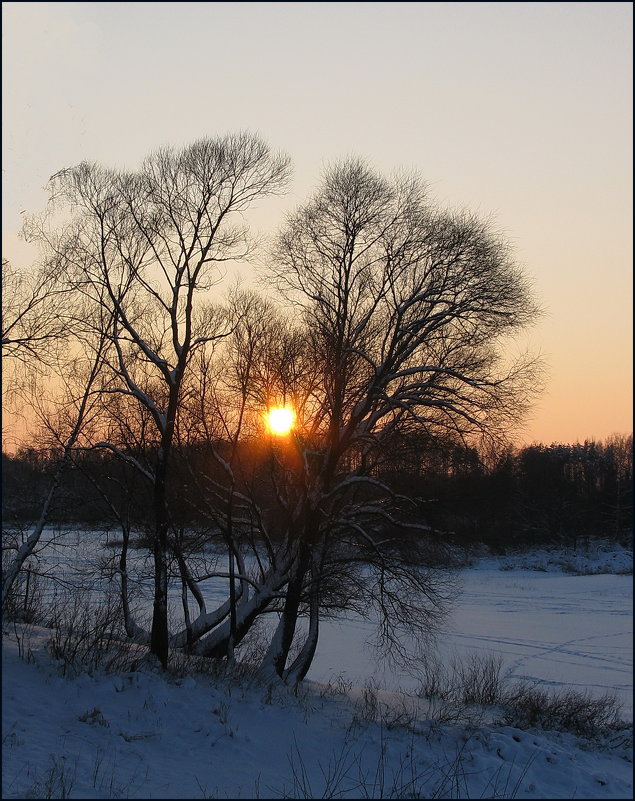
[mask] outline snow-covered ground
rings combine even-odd
[[[35,628],[19,642],[9,624],[3,642],[3,798],[271,798],[275,797],[602,798],[632,798],[632,745],[625,731],[615,730],[591,742],[567,732],[524,730],[496,723],[495,710],[489,710],[479,722],[442,722],[430,703],[394,691],[416,687],[416,677],[381,672],[365,642],[373,627],[366,621],[351,619],[324,625],[318,654],[305,686],[296,697],[283,688],[262,686],[246,680],[230,683],[202,674],[166,678],[148,667],[132,673],[63,678],[44,646],[49,632]],[[514,568],[510,557],[484,557],[462,572],[463,592],[438,644],[442,658],[493,653],[501,656],[513,679],[539,680],[552,689],[572,687],[599,695],[613,689],[632,720],[632,576],[619,573],[632,568],[632,555],[625,551],[610,560],[612,572],[575,576],[563,563],[551,568],[541,554],[526,555],[523,568]]]

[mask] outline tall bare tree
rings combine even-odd
[[[117,453],[147,482],[155,510],[149,529],[154,560],[154,599],[150,649],[166,665],[169,646],[229,659],[262,614],[277,612],[279,621],[262,662],[263,673],[295,684],[307,674],[318,644],[320,616],[337,609],[379,610],[381,639],[391,653],[400,653],[399,629],[424,637],[438,622],[453,592],[434,533],[425,525],[417,502],[378,480],[378,466],[396,443],[416,440],[430,443],[500,437],[518,418],[539,387],[540,364],[530,358],[508,359],[505,345],[539,314],[527,280],[515,265],[508,247],[490,225],[469,214],[442,212],[433,205],[416,175],[385,179],[360,161],[350,160],[329,169],[316,195],[289,217],[276,242],[267,274],[295,314],[284,317],[256,296],[237,293],[222,310],[207,302],[221,263],[249,252],[245,228],[230,223],[255,198],[282,190],[289,166],[252,136],[202,141],[181,151],[164,150],[149,157],[137,173],[120,173],[85,164],[59,173],[52,181],[53,199],[74,211],[64,228],[40,227],[52,261],[91,307],[76,321],[86,342],[104,341],[99,389],[103,423],[91,445]],[[228,557],[226,570],[197,555],[198,543],[179,532],[174,498],[176,478],[186,476],[178,491],[210,525]],[[261,413],[280,403],[292,403],[298,419],[293,434],[267,442]],[[167,621],[168,565],[171,553],[181,579],[184,628],[169,635]],[[228,599],[210,611],[200,584],[212,578],[229,580]],[[131,618],[127,630],[142,636]],[[190,596],[199,608],[191,617]]]
[[[354,158],[329,168],[319,191],[288,220],[277,241],[267,275],[305,322],[321,377],[299,421],[296,442],[302,453],[301,491],[290,508],[289,532],[297,548],[278,629],[267,659],[279,675],[293,681],[305,674],[317,644],[319,597],[331,569],[354,551],[378,567],[374,599],[379,599],[384,621],[405,621],[413,614],[412,588],[431,610],[426,623],[433,624],[435,606],[441,599],[429,574],[407,568],[411,558],[400,558],[393,538],[380,534],[392,525],[404,527],[403,500],[373,477],[373,469],[387,442],[415,430],[435,441],[451,433],[454,438],[495,437],[515,423],[539,387],[540,364],[528,356],[511,363],[504,348],[510,337],[532,323],[539,312],[526,277],[514,263],[508,246],[492,227],[469,213],[440,211],[429,199],[419,177],[401,174],[389,181]],[[308,603],[311,626],[298,660],[287,663],[302,602]],[[410,522],[405,528],[420,533],[416,545],[425,565],[424,527]]]
[[[51,263],[56,263],[91,304],[94,313],[83,321],[88,336],[104,332],[108,341],[103,363],[110,380],[101,392],[119,395],[149,412],[156,436],[153,464],[142,465],[133,454],[106,439],[94,444],[113,450],[138,467],[153,495],[154,516],[152,527],[154,570],[154,597],[150,650],[165,667],[168,659],[168,534],[171,516],[167,501],[175,431],[186,379],[193,355],[227,333],[215,308],[209,303],[209,292],[219,280],[221,266],[229,260],[245,257],[251,248],[242,214],[255,200],[283,191],[289,172],[288,158],[274,153],[255,135],[240,134],[201,140],[180,150],[165,148],[150,155],[136,172],[121,172],[86,163],[58,172],[51,180],[52,210],[61,206],[72,216],[62,227],[41,225],[39,237],[48,246]]]

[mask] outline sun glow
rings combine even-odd
[[[269,410],[267,417],[267,423],[272,433],[278,435],[286,435],[291,429],[295,421],[295,413],[290,407],[277,407]]]

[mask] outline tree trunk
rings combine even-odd
[[[137,641],[147,643],[147,632],[143,631],[135,622],[132,617],[129,600],[127,562],[127,556],[129,544],[130,531],[130,527],[128,523],[122,525],[123,542],[119,562],[119,570],[122,606],[124,621],[124,626],[128,637]]]
[[[167,603],[168,583],[167,558],[168,544],[168,519],[166,497],[166,483],[165,479],[167,455],[167,449],[162,446],[159,450],[155,480],[155,533],[153,545],[154,569],[154,593],[153,614],[150,644],[150,652],[158,658],[163,669],[167,669],[169,636],[168,629],[168,607]]]
[[[277,629],[262,663],[261,668],[266,671],[270,664],[279,677],[283,678],[287,659],[296,629],[300,604],[302,596],[303,581],[306,572],[308,556],[306,545],[302,543],[295,563],[287,587],[282,615]]]
[[[310,608],[309,629],[306,640],[300,652],[289,669],[284,672],[284,681],[294,687],[295,687],[304,679],[309,670],[315,654],[317,647],[319,632],[319,587],[317,577],[317,571],[312,570],[312,581],[310,591]]]
[[[158,658],[163,668],[167,669],[168,659],[168,632],[167,609],[167,525],[162,524],[156,532],[153,551],[154,561],[154,591],[153,614],[150,645],[150,652]]]
[[[240,607],[236,607],[236,620],[227,620],[210,636],[209,641],[203,643],[195,648],[195,652],[211,658],[219,659],[224,658],[230,658],[234,647],[239,645],[250,629],[257,617],[261,614],[271,601],[276,592],[262,592],[262,597],[256,602],[250,602],[247,609],[241,613]],[[231,605],[228,600],[227,605],[229,615],[231,612]]]

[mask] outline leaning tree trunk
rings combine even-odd
[[[196,620],[192,625],[195,632],[195,641],[194,652],[207,657],[216,659],[227,658],[229,651],[229,641],[232,636],[231,623],[229,619],[230,607],[229,599],[217,610],[208,617],[216,619],[208,625],[204,618],[198,629]],[[258,617],[264,613],[274,599],[279,595],[279,591],[288,581],[288,572],[286,568],[278,573],[274,573],[260,588],[254,595],[238,604],[236,608],[237,615],[234,645],[238,645],[246,635]],[[242,593],[239,586],[238,593]]]
[[[319,584],[318,571],[312,566],[311,574],[309,624],[307,638],[300,652],[290,667],[284,672],[283,677],[286,683],[296,687],[305,677],[309,670],[316,652],[319,633]]]
[[[56,469],[49,491],[43,505],[39,518],[27,540],[21,545],[2,577],[2,604],[3,610],[10,595],[12,587],[25,562],[33,552],[40,539],[46,523],[51,506],[58,489],[64,471],[69,461],[70,449],[65,448],[64,454]]]
[[[266,673],[272,669],[279,677],[283,679],[288,656],[296,629],[304,581],[308,566],[308,549],[304,541],[300,546],[296,562],[292,569],[285,595],[285,599],[281,618],[268,650],[261,664],[261,672]]]

